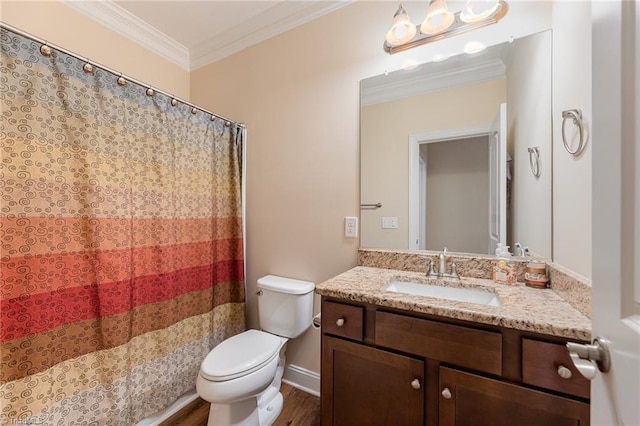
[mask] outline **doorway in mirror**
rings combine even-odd
[[[494,122],[481,126],[415,134],[409,135],[409,249],[440,250],[444,247],[457,252],[493,254],[498,243],[506,244],[507,186],[508,175],[506,143],[506,103],[499,106]]]

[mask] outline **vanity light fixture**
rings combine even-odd
[[[407,13],[401,3],[394,15],[393,25],[385,37],[384,49],[387,53],[392,54],[407,50],[428,43],[440,40],[497,23],[504,17],[508,10],[508,3],[504,0],[468,0],[465,6],[461,11],[453,13],[447,9],[446,0],[430,0],[425,20],[419,27],[411,23]]]
[[[420,29],[421,33],[431,35],[440,34],[449,28],[453,23],[455,19],[454,14],[449,11],[444,0],[431,0],[427,9],[427,15],[423,23],[421,24]]]
[[[416,26],[412,24],[410,19],[401,3],[395,13],[392,26],[385,36],[386,44],[393,46],[401,45],[413,39],[417,31]]]
[[[468,23],[475,23],[483,20],[494,14],[500,6],[500,0],[469,0],[461,11],[459,16],[461,21]]]

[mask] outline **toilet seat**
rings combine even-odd
[[[200,373],[205,379],[216,382],[226,381],[241,377],[259,369],[270,362],[274,357],[278,357],[280,349],[286,340],[278,336],[257,330],[248,330],[224,341],[214,348],[206,357],[202,363]]]

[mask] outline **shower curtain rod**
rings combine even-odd
[[[225,121],[230,126],[232,122],[239,128],[244,129],[246,124],[237,122],[193,104],[178,97],[156,88],[150,85],[128,76],[101,64],[81,56],[59,46],[10,25],[0,21],[0,27],[30,39],[36,42],[49,47],[90,64],[111,73],[119,78],[121,77],[144,88],[163,94],[174,100],[189,106],[214,117]]]

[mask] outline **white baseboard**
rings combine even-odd
[[[140,421],[134,426],[158,426],[165,421],[195,400],[199,397],[194,387],[193,389],[180,396],[177,400],[168,407],[156,413],[155,414]]]
[[[320,396],[320,375],[317,373],[295,365],[287,364],[285,367],[283,378],[283,382],[288,384],[291,386],[318,397]]]

